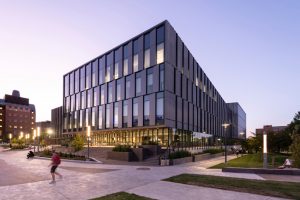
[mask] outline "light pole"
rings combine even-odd
[[[38,143],[38,151],[39,153],[40,141],[40,127],[37,127],[37,131]]]
[[[51,139],[50,141],[51,134],[52,136],[53,131],[50,127],[47,131],[49,139],[49,141],[51,144],[51,148],[53,151],[53,147]]]
[[[225,123],[221,125],[223,126],[225,130],[224,135],[224,139],[225,153],[225,164],[227,164],[227,134],[226,130],[227,132],[227,127],[231,125],[229,123]]]
[[[89,125],[87,128],[87,135],[88,149],[88,161],[89,159],[89,145],[90,135],[90,130],[91,132],[90,127]]]
[[[267,135],[266,131],[263,131],[263,168],[267,168]]]
[[[12,135],[10,132],[9,136],[10,142],[10,146],[11,148],[11,143]]]

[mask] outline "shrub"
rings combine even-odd
[[[128,145],[119,145],[115,146],[112,150],[112,151],[117,152],[130,152],[131,150],[130,146]]]
[[[142,145],[158,145],[158,143],[154,141],[144,141],[143,140]]]
[[[300,168],[300,135],[296,134],[295,135],[294,134],[292,138],[293,140],[293,141],[290,147],[290,151],[292,152],[292,157],[294,160],[293,166],[294,165],[296,167]]]
[[[177,151],[173,153],[172,152],[169,156],[169,159],[174,159],[187,157],[191,156],[191,153],[187,151],[183,150],[181,151]]]
[[[25,145],[21,144],[17,144],[13,143],[11,147],[11,149],[24,149],[25,147]]]
[[[206,153],[215,154],[220,153],[225,151],[222,149],[207,149],[202,152]]]
[[[71,143],[71,147],[73,147],[76,153],[77,150],[78,151],[82,150],[84,146],[84,140],[80,135],[76,135],[73,139]]]

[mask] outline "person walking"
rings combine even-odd
[[[58,175],[60,179],[62,179],[62,175],[56,172],[57,167],[60,165],[61,161],[61,160],[58,154],[54,151],[52,155],[51,161],[52,162],[48,165],[52,167],[51,168],[50,172],[52,177],[52,181],[48,184],[54,184],[56,182],[55,179],[55,175]]]

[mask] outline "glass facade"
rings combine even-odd
[[[188,50],[176,33],[169,34],[164,31],[175,31],[164,27],[167,23],[163,23],[89,62],[64,76],[64,134],[79,132],[84,134],[88,125],[92,126],[94,144],[140,144],[144,141],[155,141],[161,144],[168,145],[173,144],[177,146],[199,145],[208,144],[209,140],[193,138],[192,132],[204,132],[222,138],[224,134],[221,124],[228,120],[228,116],[226,104],[213,85]],[[245,116],[241,114],[239,128],[245,124]]]

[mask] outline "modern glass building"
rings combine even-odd
[[[92,134],[92,145],[108,145],[125,144],[136,145],[152,141],[164,146],[174,145],[188,147],[201,146],[214,143],[217,138],[224,136],[224,129],[222,123],[229,122],[231,117],[228,113],[228,107],[214,86],[168,21],[164,21],[146,31],[64,75],[63,114],[63,135],[70,135],[79,134],[86,135],[86,126],[91,126]],[[195,132],[204,133],[205,137],[196,137]]]

